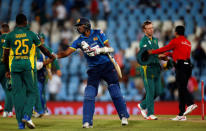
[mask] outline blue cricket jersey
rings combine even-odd
[[[87,42],[90,47],[93,47],[98,45],[101,48],[105,46],[104,43],[108,41],[108,40],[105,34],[100,30],[95,30],[91,29],[90,35],[91,36],[87,37],[83,35],[80,35],[72,44],[70,48],[76,49],[75,50],[79,48],[84,52],[81,46],[81,42],[83,41]],[[100,54],[96,56],[88,56],[85,52],[84,55],[86,57],[87,61],[89,67],[97,66],[97,65],[105,63],[110,61],[107,55],[105,54]]]

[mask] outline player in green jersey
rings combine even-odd
[[[57,71],[57,75],[60,76],[61,76],[61,73],[59,65],[57,60],[54,60],[51,64],[50,61],[39,49],[36,50],[37,58],[36,66],[37,68],[37,75],[38,91],[40,95],[39,100],[40,98],[40,103],[42,107],[44,115],[48,115],[48,111],[46,105],[46,94],[45,90],[46,84],[48,80],[48,78],[52,78],[51,69],[56,69]],[[45,36],[42,32],[41,34],[40,32],[39,37],[40,38],[42,45],[50,51],[50,53],[53,53],[52,49],[47,46],[44,44],[45,40]],[[42,115],[38,112],[37,107],[39,103],[38,101],[35,105],[36,112],[32,115],[35,117],[39,117]]]
[[[3,117],[11,117],[13,116],[12,107],[13,109],[12,95],[10,90],[11,90],[10,86],[8,85],[9,81],[9,79],[5,77],[6,69],[5,64],[2,62],[3,58],[3,47],[2,49],[5,39],[6,35],[10,32],[8,24],[2,24],[1,29],[2,27],[1,31],[2,35],[0,37],[0,82],[5,92],[5,103],[4,108]]]
[[[163,92],[163,89],[161,83],[161,77],[160,75],[161,69],[159,61],[159,57],[161,57],[161,55],[159,56],[157,55],[153,57],[151,64],[142,66],[141,67],[140,69],[141,75],[143,79],[146,92],[146,96],[144,100],[139,104],[137,105],[141,112],[141,113],[145,119],[150,120],[157,120],[157,118],[154,114],[154,99],[158,96]],[[150,49],[157,49],[159,48],[158,43],[158,39],[154,37],[153,36],[153,26],[151,21],[145,21],[142,27],[143,30],[145,34],[145,36],[141,39],[140,44],[140,49],[144,47],[146,47]],[[147,108],[147,113],[146,111]]]
[[[50,53],[44,46],[42,46],[38,36],[27,28],[27,19],[25,15],[23,14],[18,14],[16,17],[16,28],[6,36],[5,41],[4,58],[3,62],[4,61],[6,65],[7,70],[6,74],[8,78],[10,74],[11,76],[11,82],[13,99],[15,109],[16,117],[16,118],[18,122],[19,129],[23,129],[25,128],[25,124],[30,128],[35,128],[35,126],[31,119],[32,113],[32,109],[34,106],[36,97],[36,93],[34,83],[34,74],[32,69],[34,68],[34,64],[32,64],[30,57],[32,54],[32,47],[33,43],[46,55],[53,59],[56,57]]]

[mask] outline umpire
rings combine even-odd
[[[165,52],[167,52],[164,54],[172,57],[175,63],[176,80],[176,84],[178,88],[179,96],[179,113],[176,117],[171,119],[171,120],[182,121],[186,120],[186,115],[193,111],[193,110],[197,108],[197,106],[198,105],[194,104],[193,98],[191,94],[188,90],[187,88],[187,84],[192,72],[192,66],[190,61],[191,47],[191,43],[184,37],[184,33],[185,29],[184,26],[177,26],[175,29],[175,38],[170,41],[169,44],[161,48],[154,50],[149,50],[148,53],[151,54],[159,54]],[[172,50],[174,52],[168,52],[166,51]],[[185,112],[185,107],[187,104],[187,108]]]

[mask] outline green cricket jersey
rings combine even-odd
[[[5,38],[7,34],[2,34],[0,37],[0,64],[4,64],[2,63],[3,57],[3,47],[5,40]]]
[[[160,66],[159,62],[158,55],[153,55],[153,60],[151,64],[149,65],[143,66],[142,65],[140,70],[141,72],[142,75],[144,73],[145,75],[143,76],[153,77],[159,74],[160,74]],[[158,39],[154,37],[151,38],[153,39],[148,38],[146,35],[141,39],[140,44],[140,48],[147,47],[150,49],[157,49],[159,48],[158,43]]]
[[[140,44],[140,49],[143,47],[148,47],[150,49],[158,49],[159,48],[158,43],[158,39],[154,37],[151,38],[153,39],[148,38],[146,35],[141,39]],[[158,55],[155,55],[155,56],[152,63],[159,63]]]
[[[40,46],[41,44],[40,40],[36,34],[28,29],[27,27],[16,27],[13,31],[8,34],[5,39],[5,43],[4,48],[10,49],[9,63],[9,67],[11,72],[20,72],[22,71],[34,69],[35,64],[34,63],[34,58],[36,50],[36,46]]]

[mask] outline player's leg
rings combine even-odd
[[[129,118],[129,113],[128,115],[125,99],[124,101],[123,96],[121,92],[119,84],[118,77],[117,73],[112,63],[107,63],[105,66],[105,68],[101,74],[101,78],[103,78],[108,84],[108,89],[114,104],[120,118],[120,119],[124,118],[122,117]]]
[[[24,86],[23,85],[23,80],[21,78],[21,73],[19,72],[11,72],[12,90],[13,101],[15,109],[16,117],[17,120],[19,125],[21,125],[22,124],[23,112],[26,99],[26,91]]]
[[[26,100],[23,112],[24,116],[25,117],[21,120],[26,123],[28,127],[32,129],[36,127],[35,126],[32,121],[31,118],[32,114],[32,110],[35,104],[35,101],[37,97],[36,88],[34,85],[34,75],[32,71],[30,70],[26,71],[25,70],[22,74],[23,81],[26,88]]]
[[[3,111],[5,111],[3,113],[3,117],[7,117],[9,112],[9,103],[7,102],[9,102],[8,98],[9,100],[8,94],[9,96],[8,92],[9,93],[7,89],[6,84],[5,72],[6,70],[5,65],[0,62],[0,82],[5,93],[5,100],[4,109],[3,106],[0,110],[0,112]]]
[[[185,74],[185,80],[184,84],[186,84],[184,86],[186,87],[185,94],[186,102],[187,106],[189,106],[193,104],[194,104],[194,102],[192,94],[189,92],[187,87],[189,79],[191,76],[192,72],[192,68],[188,65],[186,65],[185,69],[184,67],[185,71],[184,70]]]
[[[11,79],[7,79],[5,76],[1,79],[1,83],[6,95],[5,98],[5,105],[4,112],[7,112],[9,117],[12,117],[13,115],[12,109],[13,107],[13,103],[12,96],[11,87],[8,86],[12,86],[8,84],[10,80]]]
[[[154,99],[159,96],[162,95],[163,91],[164,91],[162,85],[161,81],[161,77],[160,74],[158,75],[156,75],[154,79],[155,89],[154,87],[155,91],[155,95]]]
[[[147,93],[146,88],[148,88],[148,83],[147,78],[144,78],[143,76],[143,80],[146,93],[144,99],[141,101],[140,106],[143,110],[146,110],[147,107],[146,102],[146,95]]]
[[[93,118],[95,107],[95,98],[98,92],[98,87],[100,79],[99,78],[99,74],[98,69],[94,68],[96,69],[91,69],[87,72],[88,74],[88,78],[87,87],[85,88],[84,95],[83,110],[83,128],[89,128],[85,126],[84,125],[87,121],[91,127],[93,124]]]
[[[155,91],[154,87],[155,89],[154,80],[152,77],[147,77],[147,80],[144,82],[146,82],[145,86],[146,94],[146,99],[145,97],[147,112],[147,116],[153,115],[154,113],[154,97]]]
[[[188,112],[187,110],[185,113],[185,106],[188,105],[189,105],[189,106],[194,104],[192,95],[189,92],[187,88],[188,81],[190,76],[191,76],[191,70],[189,65],[182,65],[184,64],[180,65],[176,68],[176,83],[178,87],[179,95],[179,107],[180,111],[179,116],[185,115],[187,114],[196,108],[197,107],[195,104],[196,107],[190,111]]]
[[[43,110],[41,102],[41,93],[40,95],[41,90],[39,90],[37,78],[37,73],[38,72],[34,71],[34,84],[36,95],[35,109],[37,112],[38,113],[36,117],[41,117],[43,114],[44,113]]]
[[[146,92],[146,87],[148,87],[147,74],[147,70],[148,70],[146,66],[145,67],[141,67],[140,69],[141,77],[142,77],[145,89]],[[137,107],[141,109],[142,114],[145,119],[146,117],[146,93],[143,99],[139,105],[137,105],[141,107]]]
[[[187,107],[186,110],[183,115],[186,115],[190,113],[198,107],[195,103],[194,105],[194,100],[192,95],[188,90],[188,88],[186,88],[185,96],[186,100]],[[185,84],[186,82],[185,87],[187,87],[188,81],[191,75],[192,71],[192,70],[191,66],[187,65],[186,66],[185,70],[188,70],[184,73],[186,73],[186,79]]]
[[[24,114],[29,116],[30,118],[32,115],[32,109],[34,106],[38,95],[36,91],[37,88],[34,85],[34,73],[31,71],[24,71],[22,75],[24,83],[26,87],[27,98],[24,110]]]
[[[179,95],[178,94],[179,98],[179,116],[183,116],[183,114],[185,111],[186,100],[184,94],[185,96],[185,91],[188,90],[184,88],[187,88],[183,86],[185,86],[185,72],[182,72],[183,69],[179,68],[176,68],[176,86],[178,87],[178,91]]]
[[[46,91],[44,82],[42,82],[38,81],[38,86],[40,94],[40,97],[42,108],[45,114],[47,108],[46,107],[46,94],[45,89]]]

